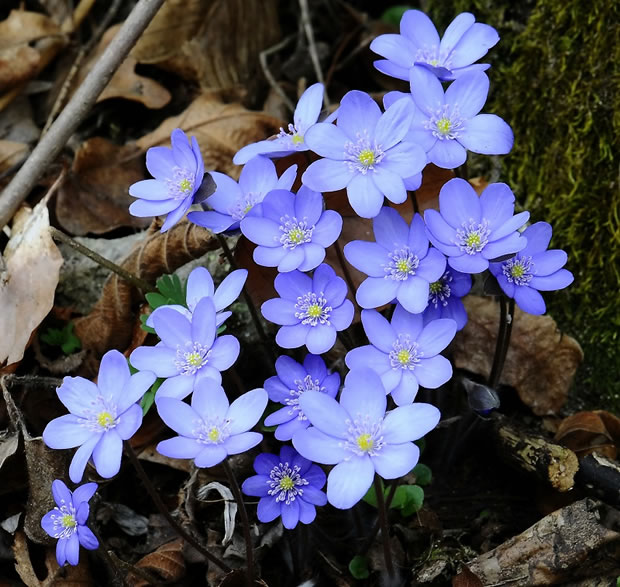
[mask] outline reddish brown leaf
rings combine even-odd
[[[169,583],[176,582],[183,578],[186,571],[185,562],[182,551],[183,547],[183,542],[181,538],[177,540],[164,544],[155,551],[146,555],[135,564],[136,567],[146,570],[159,583]],[[144,587],[153,584],[142,577],[138,577],[135,573],[130,573],[127,577],[128,583],[134,587]]]
[[[612,459],[617,457],[617,445],[620,439],[617,433],[620,422],[614,415],[604,411],[596,411],[594,412],[578,412],[562,420],[555,435],[555,439],[572,450],[580,457],[590,453],[595,452]]]

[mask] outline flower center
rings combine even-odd
[[[208,445],[221,444],[231,435],[229,429],[231,422],[229,419],[211,419],[207,421],[200,420],[195,422],[194,423],[196,427],[192,432],[197,442]]]
[[[299,474],[300,468],[297,464],[291,468],[288,462],[277,464],[269,474],[270,480],[266,482],[269,486],[268,495],[275,496],[277,502],[284,502],[288,505],[295,500],[298,495],[302,497],[304,489],[301,487],[310,483]]]
[[[110,429],[115,423],[115,418],[108,411],[103,411],[98,414],[97,418],[97,422],[100,427],[106,430]]]
[[[289,390],[289,397],[284,400],[285,404],[291,407],[289,414],[293,417],[297,411],[297,420],[307,420],[307,418],[299,406],[299,399],[301,395],[307,391],[314,391],[325,392],[326,388],[320,385],[320,383],[318,379],[313,380],[311,375],[307,374],[303,380],[294,380],[294,383],[298,388]]]
[[[289,124],[287,128],[288,132],[281,128],[276,138],[287,150],[297,150],[304,145],[304,136],[306,128],[302,127],[298,128],[293,124]]]
[[[374,456],[380,452],[384,444],[382,433],[382,419],[378,422],[372,421],[368,415],[362,416],[359,412],[353,421],[348,419],[345,422],[347,426],[347,433],[345,441],[340,445],[358,456],[363,456],[365,455]]]
[[[105,432],[116,427],[118,423],[117,416],[117,410],[116,405],[100,395],[91,403],[92,408],[84,410],[81,425],[86,427],[93,432]]]
[[[370,170],[375,170],[375,166],[379,164],[384,157],[384,153],[380,146],[375,142],[371,142],[368,136],[368,132],[365,130],[361,133],[357,133],[357,142],[347,141],[344,146],[344,160],[352,172],[358,172],[364,175]]]
[[[295,317],[301,320],[301,324],[309,324],[314,327],[318,324],[325,325],[330,325],[329,317],[333,307],[327,305],[327,301],[323,296],[322,292],[318,295],[312,291],[303,296],[299,296],[295,305],[296,310]]]
[[[432,135],[441,140],[448,139],[455,139],[459,137],[464,129],[464,120],[461,116],[458,104],[451,105],[446,104],[434,112],[427,121],[423,123],[424,128],[431,131]]]
[[[279,227],[282,234],[279,240],[283,247],[293,251],[297,246],[311,241],[313,231],[315,226],[308,227],[306,220],[298,221],[297,218],[286,215],[280,218],[281,223]]]
[[[429,47],[427,46],[418,50],[415,56],[412,66],[418,63],[425,63],[434,67],[442,66],[450,70],[450,63],[451,59],[447,59],[439,54],[439,48],[436,44]]]
[[[532,273],[533,268],[532,257],[515,257],[502,264],[502,271],[508,281],[518,286],[523,286],[528,284],[531,280],[533,276]]]
[[[264,193],[260,192],[248,192],[236,201],[233,204],[228,210],[228,212],[235,221],[241,221],[250,211],[257,204],[263,201],[264,197]]]
[[[420,358],[424,356],[423,352],[419,351],[419,346],[417,342],[411,342],[409,335],[399,334],[396,340],[393,344],[392,349],[389,354],[389,358],[392,369],[405,369],[413,371],[416,365],[420,362]]]
[[[433,304],[436,309],[440,303],[444,307],[448,305],[448,300],[451,295],[451,289],[449,285],[453,278],[449,271],[446,271],[442,277],[438,281],[434,282],[429,285],[429,304]]]
[[[456,230],[456,239],[455,243],[460,250],[470,255],[473,255],[481,251],[488,242],[488,237],[491,231],[488,226],[488,221],[483,218],[481,223],[475,223],[473,219],[469,219],[469,223],[464,221],[461,228]]]
[[[411,275],[415,275],[416,270],[419,265],[420,260],[416,255],[411,252],[408,246],[405,246],[400,249],[396,249],[388,255],[390,260],[386,266],[384,266],[385,278],[390,278],[394,280],[404,281]]]
[[[175,365],[178,371],[182,375],[195,375],[197,371],[207,363],[211,350],[205,346],[199,343],[188,343],[183,347],[177,345]]]
[[[64,504],[54,508],[54,513],[51,514],[51,518],[53,526],[53,537],[59,539],[66,539],[76,532],[78,524],[75,517],[76,511],[72,503],[68,504]]]
[[[194,189],[194,178],[192,172],[188,169],[175,166],[173,169],[173,175],[172,179],[166,179],[169,195],[172,199],[179,200],[187,198],[189,195],[193,195]]]

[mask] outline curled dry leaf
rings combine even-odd
[[[223,88],[255,82],[260,69],[259,53],[277,43],[280,38],[277,0],[167,0],[157,14],[132,51],[131,56],[141,63],[152,63],[197,83],[203,88]]]
[[[19,163],[24,160],[28,153],[28,146],[23,143],[0,139],[0,182],[2,174],[3,174]]]
[[[0,273],[0,349],[0,365],[14,363],[22,358],[32,333],[52,308],[61,265],[63,261],[60,253],[49,234],[49,216],[46,201],[42,200],[33,210],[22,208],[16,213],[13,226],[13,233],[4,252],[7,269],[6,273]]]
[[[521,400],[537,415],[556,414],[564,404],[575,372],[583,357],[583,352],[575,339],[560,332],[551,316],[536,316],[528,314],[516,308],[510,344],[500,382],[515,387]],[[498,305],[491,297],[467,296],[464,300],[469,319],[464,329],[456,335],[454,346],[454,362],[456,367],[489,377],[498,329],[499,312]]]
[[[119,146],[103,138],[94,137],[81,144],[77,151],[70,171],[60,188],[56,201],[55,210],[59,222],[64,229],[72,234],[79,236],[89,233],[102,234],[120,227],[146,228],[150,223],[149,219],[135,217],[129,214],[128,208],[134,200],[128,193],[128,186],[144,178],[143,152],[134,146]]]
[[[620,419],[611,413],[602,411],[580,412],[576,413],[562,420],[556,432],[555,439],[575,452],[580,457],[594,452],[614,460],[617,455],[617,450],[620,445]]]
[[[146,233],[144,238],[121,264],[123,268],[149,282],[154,282],[156,278],[165,273],[171,273],[180,266],[203,255],[207,252],[218,248],[219,244],[216,238],[204,228],[191,224],[185,219],[163,234],[159,232],[160,224],[154,223]],[[75,331],[84,348],[93,352],[96,357],[100,357],[110,348],[126,349],[132,338],[135,305],[141,298],[139,291],[116,275],[111,275],[106,281],[100,298],[89,315],[75,320]]]
[[[153,578],[158,580],[158,584],[163,583],[171,583],[176,582],[183,578],[186,572],[185,561],[183,555],[183,541],[178,539],[164,544],[155,551],[146,555],[135,564],[136,567],[147,571]],[[134,587],[145,587],[151,583],[131,572],[127,577],[128,583]]]
[[[106,87],[97,99],[97,103],[112,98],[121,98],[142,103],[146,108],[157,109],[161,108],[170,102],[171,96],[167,89],[152,79],[139,75],[135,71],[137,61],[130,54],[121,64]],[[108,46],[120,28],[120,24],[107,29],[99,43],[87,60],[82,65],[72,84],[72,93],[77,89]]]

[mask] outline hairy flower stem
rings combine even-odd
[[[380,528],[381,528],[384,557],[387,573],[390,578],[394,578],[394,569],[391,555],[391,551],[389,537],[389,529],[386,505],[384,497],[383,488],[379,476],[375,473],[374,482],[374,486],[377,499],[377,504]]]
[[[238,506],[241,519],[246,549],[246,563],[247,567],[246,576],[248,587],[252,587],[254,583],[254,570],[253,547],[250,530],[249,520],[241,492],[233,472],[229,464],[227,458],[221,463],[228,478],[232,493]]]
[[[135,452],[128,441],[124,441],[125,451],[152,500],[159,511],[179,535],[183,539],[197,550],[211,562],[227,573],[233,571],[229,566],[207,550],[177,522],[169,512],[151,481],[141,465]]]
[[[245,285],[244,285],[242,289],[243,296],[249,311],[256,330],[269,357],[272,369],[274,368],[276,358],[273,352],[271,342],[265,332],[255,305],[254,304]],[[221,247],[232,269],[238,269],[238,266],[235,260],[226,240],[221,234],[216,234]]]
[[[505,361],[509,345],[511,334],[515,302],[511,299],[509,302],[503,294],[500,298],[500,315],[498,335],[496,341],[496,345],[491,372],[488,383],[491,388],[495,389],[499,382]]]
[[[110,261],[87,247],[76,241],[61,231],[51,226],[49,229],[51,235],[54,239],[70,246],[78,252],[103,267],[111,271],[135,287],[142,290],[145,293],[155,291],[154,286],[146,281],[134,275],[123,268]]]
[[[381,523],[378,519],[373,529],[365,541],[360,550],[360,555],[365,555],[372,545],[381,527]],[[394,479],[391,486],[390,485],[390,490],[385,500],[385,506],[386,510],[389,510],[391,504],[398,486],[397,481],[399,480]]]

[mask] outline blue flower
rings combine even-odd
[[[333,210],[323,210],[323,198],[321,194],[302,186],[297,195],[285,190],[273,190],[265,198],[261,206],[262,216],[253,216],[244,218],[241,223],[241,231],[251,241],[259,245],[254,249],[253,258],[257,264],[269,267],[277,267],[279,272],[287,272],[297,269],[304,272],[315,268],[325,259],[325,248],[331,245],[339,237],[342,227],[342,216]]]
[[[480,273],[487,269],[490,261],[518,252],[526,246],[527,240],[516,230],[526,223],[529,217],[529,212],[524,212],[514,215],[514,195],[508,186],[503,183],[490,184],[479,197],[471,185],[463,179],[456,178],[449,181],[441,188],[439,197],[440,211],[430,209],[426,210],[424,215],[427,233],[432,244],[448,257],[448,263],[452,268],[465,273]]]
[[[52,492],[56,505],[54,509],[46,513],[41,520],[41,526],[47,534],[58,540],[56,548],[56,556],[58,564],[62,567],[66,562],[75,566],[79,561],[79,545],[89,550],[93,550],[99,548],[99,542],[91,530],[85,525],[89,515],[89,506],[88,502],[97,489],[97,483],[88,483],[78,487],[72,493],[62,480],[53,480],[52,485]]]
[[[443,275],[446,264],[445,256],[436,249],[429,248],[429,242],[424,229],[424,222],[419,214],[415,214],[410,227],[394,208],[384,207],[373,221],[373,231],[377,242],[353,241],[344,246],[344,254],[349,263],[370,277],[361,283],[357,291],[356,298],[361,307],[369,309],[378,307],[391,302],[395,299],[410,313],[421,313],[427,306],[429,299],[429,286]]]
[[[259,454],[254,461],[254,468],[257,474],[245,480],[241,490],[247,495],[260,497],[257,509],[257,518],[265,524],[281,516],[284,527],[288,529],[294,529],[298,522],[309,525],[316,517],[316,507],[327,504],[327,496],[321,491],[327,479],[321,468],[302,457],[291,447],[283,446],[278,456],[266,453]]]
[[[350,508],[362,498],[372,484],[375,472],[384,479],[395,479],[408,473],[418,462],[419,448],[412,442],[422,437],[436,426],[440,417],[439,411],[433,405],[418,403],[400,407],[386,413],[386,392],[378,374],[366,367],[349,371],[339,402],[324,393],[312,391],[303,394],[300,399],[300,405],[312,425],[308,428],[297,432],[293,438],[293,445],[302,456],[314,462],[335,466],[328,475],[327,495],[328,501],[337,508],[344,509]]]
[[[283,348],[295,348],[305,345],[312,354],[320,354],[329,351],[336,341],[337,332],[346,329],[352,322],[354,311],[352,302],[346,298],[347,292],[346,284],[328,264],[322,264],[315,270],[312,278],[299,271],[279,274],[275,279],[274,285],[277,292],[281,297],[268,300],[260,307],[264,317],[274,323],[282,325],[276,336],[276,343]]]
[[[488,76],[481,72],[470,72],[461,76],[449,86],[445,93],[441,83],[434,74],[422,67],[416,66],[410,70],[411,94],[416,107],[411,128],[404,138],[420,145],[426,153],[429,161],[440,167],[450,169],[458,167],[466,161],[467,150],[477,153],[492,155],[506,154],[511,150],[514,139],[513,133],[509,125],[498,116],[491,114],[478,114],[486,102],[489,86]]]
[[[171,308],[162,308],[153,314],[153,326],[161,341],[155,346],[142,346],[135,349],[130,356],[131,365],[142,371],[151,371],[159,377],[166,378],[157,392],[157,397],[171,397],[182,399],[190,394],[201,379],[208,378],[218,385],[221,381],[221,372],[229,368],[236,360],[239,354],[240,346],[238,341],[233,335],[226,335],[216,338],[216,312],[213,299],[205,296],[196,305],[192,314],[191,320],[181,313]]]
[[[574,278],[571,272],[562,268],[566,264],[567,255],[564,251],[559,249],[547,250],[552,234],[552,227],[547,222],[537,222],[524,230],[522,234],[527,240],[527,246],[510,259],[501,263],[490,263],[490,270],[496,277],[501,288],[509,298],[513,298],[522,311],[535,315],[545,314],[546,308],[544,300],[539,291],[552,291],[565,288],[573,282]]]
[[[426,68],[442,81],[454,80],[470,71],[484,71],[490,67],[488,64],[471,65],[483,56],[500,40],[495,29],[488,25],[475,22],[475,17],[469,13],[460,13],[447,28],[441,41],[434,25],[427,15],[417,10],[408,10],[403,15],[400,25],[401,34],[383,34],[374,39],[370,46],[371,50],[385,58],[374,62],[376,69],[390,76],[408,81],[410,69],[415,65],[422,66]]]
[[[209,206],[211,210],[190,212],[187,217],[191,222],[209,229],[216,234],[225,231],[238,230],[240,221],[248,215],[255,215],[266,194],[275,189],[290,189],[296,177],[297,165],[290,166],[278,179],[274,162],[264,157],[257,156],[250,160],[242,169],[238,183],[228,176],[218,172],[211,172],[212,176],[217,185],[215,192],[205,200],[203,206]]]
[[[187,281],[186,306],[178,305],[168,305],[160,306],[154,310],[148,318],[146,324],[152,328],[154,327],[153,315],[163,308],[168,308],[178,311],[191,321],[193,312],[200,301],[206,297],[213,299],[216,312],[216,326],[218,327],[226,321],[231,315],[231,311],[222,311],[238,298],[247,277],[247,270],[241,269],[233,271],[223,279],[219,286],[215,289],[212,277],[207,269],[203,267],[196,267],[190,274]]]
[[[172,149],[165,147],[153,147],[147,150],[146,165],[149,172],[155,179],[139,181],[130,186],[129,194],[140,199],[132,203],[129,210],[132,215],[139,217],[147,217],[168,214],[160,232],[165,232],[182,218],[194,201],[194,197],[203,182],[204,172],[204,164],[198,144],[194,136],[190,141],[182,130],[176,128],[171,135]]]
[[[340,375],[336,373],[330,373],[327,369],[324,362],[320,356],[308,354],[301,365],[288,356],[280,356],[276,361],[275,367],[278,375],[265,380],[264,387],[271,401],[278,402],[286,406],[267,416],[265,420],[265,426],[272,426],[276,425],[275,438],[281,441],[290,440],[296,431],[309,427],[309,422],[299,405],[299,399],[302,394],[308,391],[324,392],[331,397],[336,397],[340,384]]]
[[[58,398],[71,413],[50,421],[43,432],[43,439],[46,445],[53,449],[63,449],[79,447],[72,460],[68,475],[75,484],[81,481],[87,463],[91,456],[98,474],[107,479],[117,474],[120,468],[123,441],[132,437],[142,423],[142,410],[137,403],[156,380],[154,373],[144,371],[131,376],[126,358],[118,351],[112,349],[103,356],[100,366],[97,385],[81,377],[65,377],[62,384],[57,390]]]
[[[432,321],[441,318],[447,318],[455,320],[457,326],[457,330],[461,330],[467,322],[467,314],[461,298],[470,292],[472,284],[472,280],[469,274],[462,273],[451,268],[447,268],[443,276],[438,280],[430,284],[429,297],[428,305],[424,311],[423,315],[424,323],[427,324]]]
[[[398,406],[409,404],[414,400],[420,385],[426,388],[435,389],[447,382],[453,376],[450,361],[438,354],[445,349],[454,337],[456,330],[456,322],[450,319],[437,319],[425,325],[421,314],[411,314],[397,304],[390,324],[379,312],[372,310],[363,310],[361,314],[364,329],[371,344],[353,349],[345,357],[346,364],[351,370],[366,367],[370,368],[379,375],[387,393],[391,393],[395,402]]]
[[[294,123],[288,125],[288,132],[281,128],[279,133],[275,138],[261,141],[245,146],[234,156],[233,161],[237,165],[245,163],[257,155],[263,155],[267,157],[277,158],[286,156],[296,152],[305,151],[309,148],[305,141],[305,133],[317,122],[322,108],[324,88],[323,84],[317,83],[306,89],[300,98],[294,112]]]
[[[373,218],[378,214],[386,196],[393,203],[403,203],[407,197],[404,179],[420,173],[426,164],[426,156],[418,144],[402,141],[413,121],[414,107],[410,100],[400,100],[382,114],[379,107],[368,94],[358,91],[349,91],[343,98],[339,108],[337,125],[322,123],[316,124],[307,132],[306,141],[310,148],[324,158],[312,163],[302,176],[303,183],[312,189],[320,192],[341,190],[346,187],[349,202],[358,215],[365,218]]]
[[[262,434],[248,431],[260,420],[268,401],[267,391],[260,388],[247,392],[230,404],[223,388],[212,380],[204,379],[198,382],[191,399],[191,406],[176,398],[157,396],[156,403],[158,413],[166,425],[180,435],[161,442],[157,445],[157,451],[162,455],[174,458],[193,459],[197,467],[212,467],[224,460],[229,455],[242,453],[256,446],[262,439]]]

